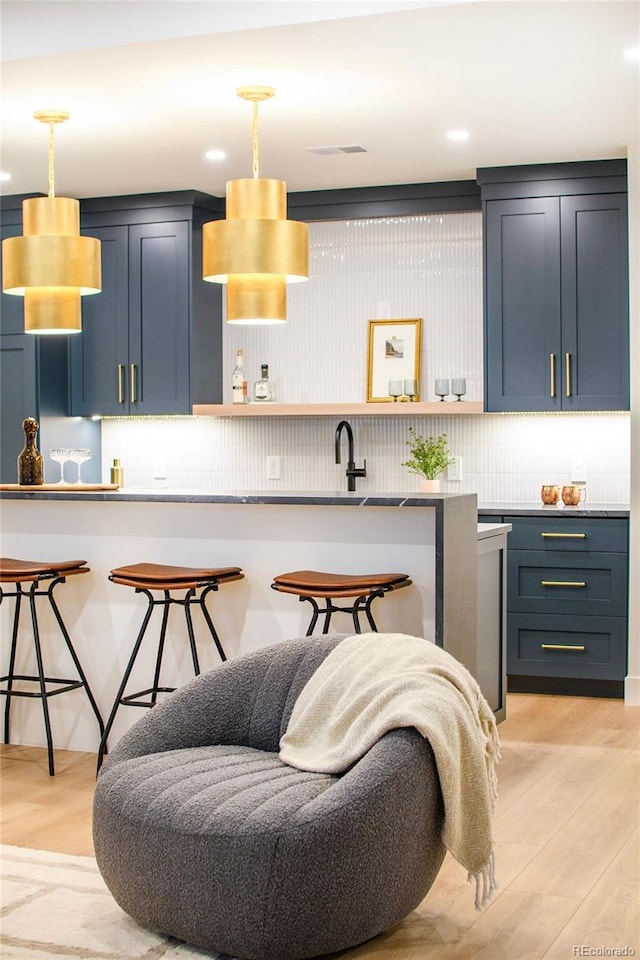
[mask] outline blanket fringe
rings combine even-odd
[[[494,890],[498,887],[495,877],[495,859],[493,851],[487,863],[483,869],[475,873],[468,872],[468,881],[475,880],[476,887],[475,900],[475,907],[477,911],[481,911],[487,904],[491,898]]]

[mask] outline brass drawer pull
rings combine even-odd
[[[118,403],[124,403],[123,384],[123,380],[124,364],[117,364],[117,375],[118,381],[117,385]]]
[[[577,533],[567,533],[545,532],[541,532],[541,538],[568,539],[586,539],[587,534],[583,532]]]
[[[541,649],[546,650],[574,651],[583,652],[587,651],[586,645],[574,644],[576,645],[564,644],[557,644],[541,643]]]
[[[571,356],[568,351],[565,355],[565,362],[566,384],[566,396],[569,397],[571,396]]]
[[[130,365],[130,399],[131,403],[136,403],[137,399],[136,388],[136,364],[132,363]]]
[[[587,584],[585,581],[559,581],[541,580],[541,585],[545,587],[572,587],[585,588]]]
[[[556,387],[555,382],[556,378],[555,373],[555,354],[551,352],[549,356],[550,360],[550,397],[555,399],[556,393]]]

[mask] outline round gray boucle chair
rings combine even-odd
[[[279,741],[301,689],[324,658],[344,637],[335,635],[287,641],[226,663],[186,684],[138,721],[116,746],[99,774],[94,803],[94,844],[99,869],[118,904],[140,924],[200,947],[254,960],[298,960],[348,948],[367,940],[404,918],[426,896],[446,853],[440,835],[443,819],[442,799],[433,754],[427,742],[413,729],[392,730],[342,776],[303,772],[282,764],[278,757]]]

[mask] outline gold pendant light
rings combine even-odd
[[[206,223],[203,229],[203,278],[208,281],[227,284],[227,323],[248,325],[285,323],[286,319],[286,284],[306,280],[308,276],[308,224],[286,219],[286,185],[284,181],[259,178],[258,103],[273,97],[276,91],[271,87],[251,86],[238,88],[237,95],[253,104],[252,120],[253,178],[228,181],[226,187],[226,219]]]
[[[101,264],[99,239],[79,236],[79,201],[55,196],[54,169],[54,127],[69,118],[68,112],[48,110],[34,113],[34,118],[49,125],[49,192],[47,197],[27,199],[23,203],[23,236],[3,240],[3,292],[25,297],[24,312],[25,332],[39,334],[67,334],[81,331],[80,295],[99,293],[101,289]]]

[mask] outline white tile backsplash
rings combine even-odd
[[[407,457],[408,426],[425,435],[446,433],[452,453],[462,458],[463,473],[461,482],[444,481],[443,489],[450,492],[476,492],[480,503],[537,501],[542,483],[569,483],[572,463],[580,458],[585,466],[589,499],[593,502],[626,503],[629,499],[629,414],[539,416],[520,414],[404,418],[364,417],[352,418],[357,466],[367,459],[367,478],[356,481],[359,492],[410,492],[419,489],[419,480],[400,465]],[[263,418],[249,419],[184,418],[103,420],[103,478],[107,478],[112,457],[121,457],[127,487],[162,487],[219,492],[262,490],[345,490],[346,438],[341,467],[334,464],[334,440],[338,417]],[[281,457],[281,480],[266,480],[266,457],[275,455]],[[163,451],[167,480],[153,480],[158,451]]]
[[[391,317],[422,317],[422,399],[434,401],[433,382],[436,377],[467,377],[467,400],[482,400],[482,225],[480,212],[316,223],[310,225],[310,282],[288,287],[288,324],[276,327],[224,327],[224,396],[230,400],[230,375],[238,345],[243,347],[250,389],[262,362],[268,362],[280,402],[364,402],[366,391],[368,320],[378,318],[380,305],[389,305]],[[358,491],[412,492],[420,482],[403,467],[409,425],[422,435],[446,433],[451,451],[463,459],[463,479],[459,482],[444,481],[443,490],[478,493],[479,502],[538,500],[541,483],[567,483],[574,460],[584,462],[591,502],[625,503],[629,500],[629,414],[594,414],[443,416],[422,418],[352,417],[357,465],[367,458],[367,478],[356,482]],[[230,492],[254,490],[345,490],[346,441],[342,467],[334,464],[334,436],[339,417],[224,419],[186,417],[104,420],[102,425],[103,479],[108,479],[111,460],[119,456],[125,469],[125,486]],[[266,457],[281,457],[281,480],[266,480]]]

